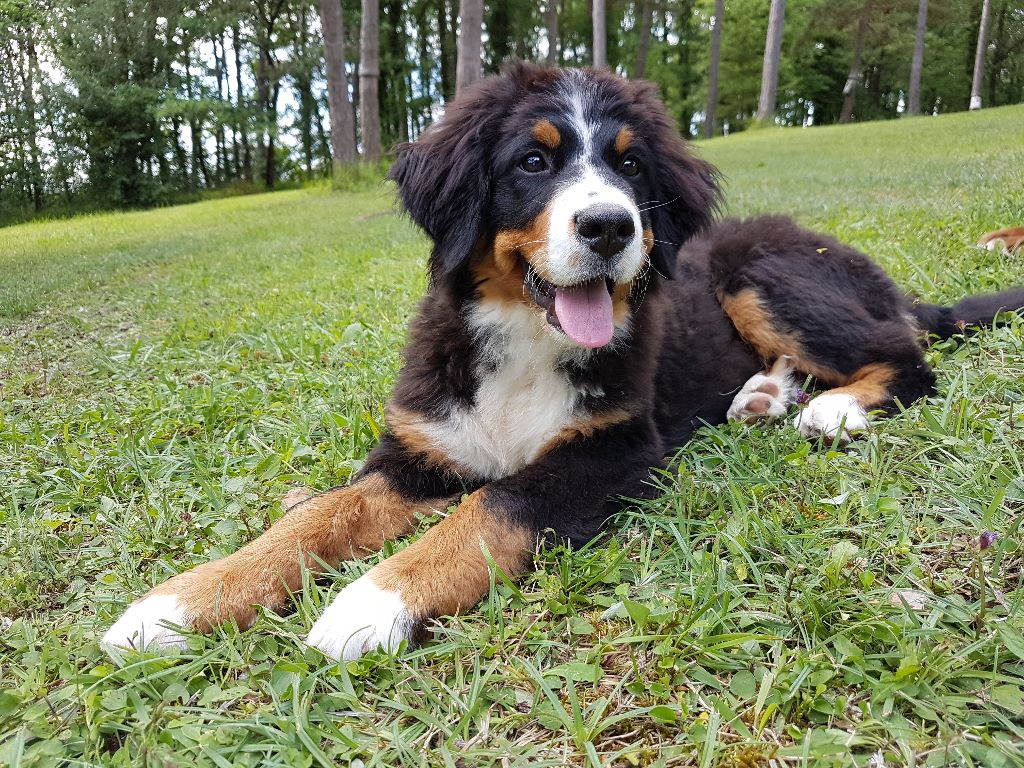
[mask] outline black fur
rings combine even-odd
[[[969,332],[975,327],[989,325],[999,313],[1018,311],[1024,308],[1024,287],[1001,292],[967,297],[952,307],[931,304],[913,303],[912,311],[923,329],[943,340],[956,334]]]

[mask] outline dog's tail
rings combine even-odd
[[[972,326],[990,326],[993,320],[999,312],[1010,311],[1024,314],[1024,286],[1001,292],[969,296],[951,307],[922,303],[913,304],[911,310],[922,329],[944,340],[956,334],[965,332]]]

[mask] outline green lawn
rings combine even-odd
[[[300,640],[332,595],[369,565],[356,561],[295,598],[294,612],[263,615],[251,631],[224,630],[171,657],[136,656],[119,669],[97,647],[97,637],[133,598],[172,573],[231,551],[282,514],[276,501],[295,484],[323,488],[346,480],[376,439],[407,322],[424,283],[425,240],[394,212],[392,189],[344,194],[318,189],[227,199],[154,211],[31,223],[0,232],[0,765],[420,766],[589,765],[782,765],[1024,765],[1024,533],[1024,322],[1017,321],[928,353],[940,374],[941,395],[886,422],[843,452],[808,444],[787,427],[705,429],[681,453],[677,470],[661,475],[662,498],[626,508],[605,538],[582,551],[548,550],[516,588],[500,582],[476,610],[438,624],[430,643],[398,659],[376,654],[345,666],[327,663]],[[698,150],[725,173],[731,212],[788,211],[874,254],[907,289],[938,300],[1024,281],[1024,260],[971,247],[983,231],[1024,221],[1024,106],[943,117],[810,130],[758,131],[703,143]],[[995,545],[980,551],[979,535],[997,532]]]

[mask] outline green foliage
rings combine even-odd
[[[140,212],[25,224],[0,231],[0,530],[0,765],[363,766],[762,765],[771,760],[799,765],[1018,765],[1024,736],[1024,606],[1021,513],[1024,508],[1024,321],[931,348],[941,394],[883,422],[843,452],[808,443],[786,426],[704,428],[658,478],[659,497],[627,505],[604,538],[577,552],[555,547],[538,553],[536,570],[515,585],[499,577],[481,605],[435,626],[428,644],[397,660],[378,653],[347,665],[328,663],[301,640],[334,593],[377,560],[341,564],[337,575],[309,585],[284,615],[264,612],[250,631],[225,628],[168,657],[134,656],[121,668],[104,657],[95,640],[130,600],[167,575],[237,548],[282,514],[276,500],[297,484],[321,489],[346,481],[376,439],[407,323],[423,287],[427,242],[396,214],[388,185],[338,194],[325,186]],[[907,288],[939,301],[1020,282],[1020,259],[971,247],[979,232],[1014,221],[1024,205],[1016,170],[1023,165],[1022,106],[937,118],[796,131],[763,130],[700,144],[698,152],[722,168],[733,213],[784,209],[869,251]],[[984,530],[1000,535],[987,550],[977,544]]]
[[[332,167],[326,117],[323,53],[314,3],[271,0],[226,3],[96,0],[2,0],[0,8],[0,224],[61,211],[158,205],[223,187],[261,189],[325,177]],[[386,0],[380,4],[380,115],[383,146],[415,138],[437,117],[454,94],[458,0]],[[705,118],[713,0],[658,3],[651,0],[608,2],[606,38],[610,67],[625,75],[637,72],[643,13],[651,20],[644,75],[657,83],[681,130],[696,136]],[[775,124],[829,124],[837,121],[852,60],[854,31],[867,0],[788,0]],[[868,31],[853,118],[861,120],[898,117],[906,93],[918,0],[871,0]],[[931,0],[922,86],[923,110],[939,114],[967,107],[981,1]],[[726,0],[723,29],[717,132],[749,128],[758,102],[768,7],[767,0]],[[495,72],[509,58],[540,60],[547,51],[547,3],[506,0],[485,4],[484,72]],[[1024,10],[1010,0],[992,0],[992,26],[986,62],[984,104],[990,106],[1024,101]],[[592,28],[590,0],[550,0],[558,5],[558,60],[569,67],[590,65]],[[358,58],[361,3],[343,2],[351,90],[358,117]]]

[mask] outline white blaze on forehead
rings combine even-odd
[[[583,174],[576,180],[557,191],[549,207],[549,220],[547,266],[549,280],[558,285],[572,285],[591,276],[580,270],[590,252],[589,246],[576,234],[576,217],[588,207],[599,204],[614,204],[628,211],[633,221],[634,235],[614,261],[614,268],[610,276],[617,284],[627,283],[634,279],[643,267],[645,259],[642,238],[642,226],[639,209],[629,195],[606,181],[595,171],[589,157],[583,156]]]
[[[568,70],[563,77],[560,94],[566,105],[570,130],[575,135],[580,151],[570,172],[576,178],[558,189],[549,207],[548,251],[547,256],[548,278],[557,285],[572,285],[593,276],[581,269],[590,251],[588,245],[576,235],[575,217],[590,205],[609,203],[624,207],[633,218],[634,236],[615,260],[611,278],[620,285],[634,279],[643,267],[646,260],[639,209],[633,199],[620,188],[609,183],[596,171],[603,163],[603,148],[595,141],[602,122],[593,113],[592,107],[595,97],[594,86],[582,71]]]
[[[584,107],[590,96],[585,86],[585,81],[572,77],[569,81],[569,85],[563,93],[570,107],[569,113],[571,126],[581,143],[584,157],[589,157],[593,151],[593,139],[597,126],[593,123],[588,121],[585,115]]]

